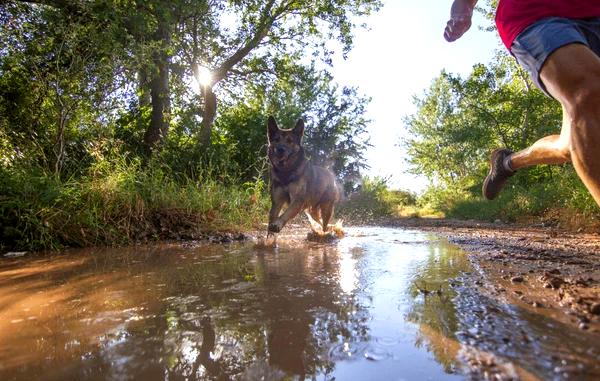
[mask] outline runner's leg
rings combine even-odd
[[[541,79],[551,95],[561,103],[570,127],[569,140],[570,157],[577,173],[598,204],[600,206],[600,58],[586,46],[581,44],[569,44],[557,50],[549,56],[540,73]]]
[[[523,168],[541,164],[562,164],[571,161],[570,150],[571,130],[570,119],[563,108],[563,121],[560,135],[551,135],[540,139],[531,146],[523,150],[513,153],[510,157],[510,165],[513,170],[517,170]]]

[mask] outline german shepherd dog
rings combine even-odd
[[[269,215],[268,234],[277,233],[293,218],[304,210],[308,217],[321,224],[323,233],[327,232],[328,225],[333,215],[335,203],[339,200],[340,194],[335,181],[335,176],[330,170],[314,165],[306,158],[302,143],[304,128],[304,121],[300,118],[293,129],[279,129],[275,119],[271,116],[268,120],[268,156],[271,166],[271,186],[270,191],[272,204]],[[287,204],[287,209],[280,215],[281,210]]]

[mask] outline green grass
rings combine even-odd
[[[241,184],[233,178],[219,177],[209,173],[198,175],[195,179],[176,177],[167,169],[154,164],[144,168],[140,164],[104,163],[100,166],[94,167],[86,177],[61,180],[37,170],[0,169],[0,250],[35,250],[96,245],[116,245],[127,244],[142,240],[173,238],[192,238],[206,231],[241,231],[254,228],[266,218],[268,202],[262,180]]]
[[[501,220],[507,222],[516,222],[537,220],[541,221],[552,220],[556,223],[565,222],[569,225],[582,225],[594,222],[600,215],[598,207],[589,193],[577,177],[572,168],[568,167],[558,171],[555,177],[537,182],[524,183],[518,179],[510,181],[497,199],[490,201],[484,199],[479,195],[468,191],[453,189],[440,189],[432,188],[423,195],[419,201],[420,205],[442,212],[446,217],[462,219],[473,219],[485,221]]]
[[[376,177],[371,179],[365,176],[362,180],[362,185],[360,190],[351,194],[347,199],[340,203],[337,214],[340,218],[352,223],[367,223],[385,217],[399,216],[408,213],[420,214],[415,208],[416,196],[409,192],[400,190],[390,190],[387,185],[386,179]]]

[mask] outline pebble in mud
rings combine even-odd
[[[540,281],[544,282],[543,286],[546,288],[559,289],[565,282],[563,279],[546,273],[539,279]]]
[[[516,283],[520,283],[524,281],[524,280],[523,276],[515,276],[511,278],[511,282]]]
[[[595,303],[591,305],[590,309],[590,313],[594,314],[595,315],[600,315],[600,303]]]

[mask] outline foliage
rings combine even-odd
[[[515,151],[527,147],[543,136],[559,132],[562,119],[559,105],[534,89],[526,75],[509,57],[499,57],[499,61],[489,66],[476,65],[467,79],[442,72],[422,98],[414,99],[419,111],[405,120],[411,136],[406,142],[413,172],[422,173],[439,186],[470,188],[480,186],[487,170],[488,155],[494,148],[507,147]],[[522,178],[524,182],[551,177],[551,168],[535,168],[530,178]]]
[[[271,86],[257,85],[251,87],[244,97],[245,101],[227,109],[217,121],[217,131],[223,134],[226,144],[238,146],[233,158],[246,175],[252,177],[265,166],[266,138],[266,120],[269,115],[274,115],[283,128],[291,128],[299,118],[304,118],[307,125],[303,142],[308,155],[315,164],[332,168],[344,184],[354,185],[360,178],[360,171],[366,168],[364,153],[368,145],[366,130],[368,122],[364,116],[368,99],[359,95],[354,88],[339,88],[328,73],[316,70],[314,66],[308,67],[294,66],[289,71],[291,75],[280,79]]]
[[[202,126],[209,126],[218,113],[207,114],[207,96],[222,100],[222,106],[232,107],[260,91],[276,92],[299,83],[305,89],[312,86],[317,76],[324,78],[328,75],[314,69],[314,60],[328,62],[333,51],[328,44],[335,40],[345,53],[351,48],[356,16],[366,15],[380,7],[379,0],[233,2],[229,1],[119,2],[100,0],[94,2],[46,0],[25,2],[13,1],[0,6],[0,17],[7,26],[0,35],[4,47],[0,52],[1,93],[0,108],[0,126],[12,128],[2,134],[16,150],[57,174],[66,176],[90,161],[86,146],[98,136],[122,138],[136,155],[159,152],[164,145],[175,143],[190,146],[196,143]],[[367,123],[362,118],[365,101],[352,89],[340,88],[330,80],[322,79],[314,97],[307,102],[327,113],[324,102],[333,101],[337,112],[348,112],[347,120],[331,122],[338,126]],[[200,92],[193,88],[193,77],[200,64],[212,70],[212,81]],[[320,127],[328,137],[340,141],[348,137],[347,127],[339,127],[339,138],[330,126]],[[349,167],[355,152],[338,150],[342,167]],[[300,109],[305,105],[298,99],[286,99],[297,103],[285,107]],[[285,98],[281,94],[257,94],[265,99]],[[222,136],[212,134],[212,141],[218,145]],[[210,147],[200,146],[194,151],[210,151]],[[356,163],[353,170],[358,170],[362,164]]]
[[[401,190],[391,190],[387,183],[387,179],[379,177],[371,178],[366,176],[362,178],[361,185],[340,204],[339,215],[354,222],[369,222],[373,219],[384,217],[388,217],[399,216],[404,208],[414,206],[417,200],[416,195],[410,192]]]
[[[539,166],[522,170],[510,180],[498,199],[492,202],[484,201],[481,196],[481,186],[489,168],[489,153],[498,147],[506,147],[516,151],[526,148],[542,137],[558,133],[562,122],[560,105],[534,88],[523,69],[519,68],[511,57],[499,53],[496,61],[488,65],[476,65],[467,78],[443,72],[433,81],[431,86],[421,97],[415,98],[418,111],[404,120],[411,135],[404,143],[409,152],[411,169],[414,173],[424,174],[431,182],[429,189],[420,197],[419,205],[444,212],[448,217],[515,220],[520,216],[541,216],[553,210],[563,208],[587,215],[596,207],[594,202],[578,179],[571,166]]]
[[[180,177],[177,181],[169,168],[156,162],[143,168],[139,162],[129,163],[117,160],[95,164],[86,176],[61,180],[40,170],[23,170],[19,168],[0,169],[0,188],[2,192],[0,199],[0,250],[9,248],[22,250],[55,249],[65,246],[113,245],[160,238],[199,238],[205,230],[235,230],[257,228],[256,224],[266,217],[268,200],[265,190],[265,184],[260,180],[241,184],[234,178],[214,178],[209,174],[200,174],[194,179]]]
[[[365,109],[368,100],[355,89],[336,84],[326,70],[335,48],[347,53],[352,46],[353,31],[362,17],[380,9],[380,0],[355,0],[184,1],[44,0],[14,1],[0,3],[0,236],[4,247],[45,248],[64,245],[113,244],[162,235],[157,216],[164,212],[174,217],[162,218],[183,229],[248,227],[262,219],[265,196],[265,120],[272,113],[285,123],[301,116],[308,120],[306,142],[313,160],[331,166],[345,182],[356,182],[365,166],[364,151],[367,147]],[[192,85],[199,64],[212,70],[212,82],[200,88]],[[216,127],[209,131],[209,145],[202,144],[200,134],[214,123]],[[245,205],[249,197],[254,200],[252,205]]]

